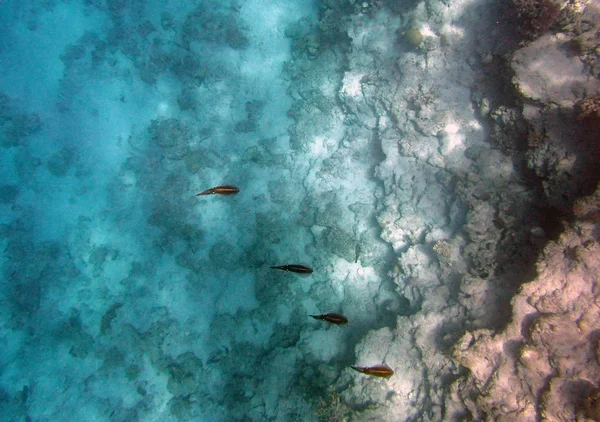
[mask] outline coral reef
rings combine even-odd
[[[10,6],[27,20],[0,28],[20,47],[48,79],[0,99],[3,183],[0,188],[3,283],[0,287],[3,353],[1,358],[0,413],[8,420],[50,419],[171,420],[524,420],[597,418],[599,409],[598,226],[600,215],[598,119],[598,9],[593,2],[536,0],[461,2],[430,0],[420,2],[323,0],[314,8],[305,2],[213,2],[158,6],[139,2],[86,0]],[[390,379],[369,377],[351,370],[350,365],[384,365],[395,370]],[[241,188],[236,197],[194,195],[209,187],[232,183]],[[270,265],[303,262],[315,270],[309,275],[271,270]],[[336,312],[350,320],[343,326],[324,324],[309,316]],[[56,20],[69,34],[62,39],[47,37]],[[45,110],[16,102],[35,91],[32,104],[50,103]],[[29,44],[46,53],[46,38],[55,49],[39,58]]]
[[[0,185],[0,204],[8,204],[13,203],[18,195],[19,191],[18,187],[14,185]]]
[[[514,9],[515,16],[518,21],[518,25],[519,31],[522,37],[527,40],[533,40],[546,32],[554,25],[558,22],[560,11],[560,6],[553,0],[511,0],[511,4]]]
[[[468,406],[476,419],[486,417],[498,420],[532,420],[540,418],[576,420],[595,411],[587,397],[592,397],[596,389],[594,382],[600,375],[600,367],[597,360],[598,350],[597,333],[599,328],[594,309],[598,300],[597,292],[600,249],[594,237],[594,225],[587,223],[576,223],[566,228],[559,238],[546,246],[537,265],[538,274],[535,280],[523,286],[521,290],[512,300],[513,316],[507,328],[499,333],[483,330],[467,333],[454,349],[454,357],[472,372],[467,384],[460,386],[462,396],[476,398]]]
[[[183,45],[188,45],[193,42],[204,41],[215,43],[223,43],[235,49],[243,49],[247,48],[249,44],[249,40],[245,32],[242,22],[233,14],[227,11],[218,4],[211,8],[199,7],[187,16],[181,27]]]
[[[596,97],[587,98],[580,101],[575,104],[575,108],[577,115],[576,117],[579,122],[584,123],[597,124],[600,120],[600,96],[594,96]]]
[[[72,166],[74,162],[75,158],[75,153],[73,149],[68,147],[64,147],[58,151],[53,154],[49,159],[46,165],[49,172],[53,175],[59,177],[65,176]]]

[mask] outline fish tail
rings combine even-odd
[[[364,373],[364,369],[362,367],[352,366],[351,367],[352,369],[358,372]]]
[[[213,193],[211,190],[208,190],[201,192],[196,195],[196,196],[200,196],[209,195]]]
[[[308,315],[311,317],[317,320],[318,320],[322,319],[320,315]]]
[[[284,270],[286,269],[282,266],[270,266],[271,269],[277,269]]]

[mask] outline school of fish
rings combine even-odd
[[[355,366],[351,366],[350,368],[365,375],[388,379],[395,373],[387,364],[383,363],[365,367]],[[241,191],[238,187],[231,185],[220,185],[204,190],[195,196],[218,195],[228,196],[235,195]],[[310,266],[296,263],[290,264],[274,265],[269,268],[283,271],[295,273],[302,275],[308,275],[312,274],[313,270]],[[317,315],[309,315],[309,317],[335,325],[346,325],[349,321],[345,316],[335,313],[328,313]]]

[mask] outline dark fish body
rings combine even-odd
[[[197,194],[196,196],[210,195],[214,194],[225,195],[233,195],[237,194],[240,190],[238,187],[230,185],[222,185],[220,186],[214,187],[206,190]]]
[[[289,264],[287,265],[272,266],[269,268],[273,269],[277,269],[292,272],[303,274],[310,274],[314,271],[310,267],[300,264]]]
[[[326,321],[333,324],[339,325],[343,325],[348,323],[348,319],[342,315],[334,313],[326,313],[328,314],[314,315],[308,315],[314,319]]]
[[[394,371],[390,367],[385,364],[377,365],[369,367],[363,367],[351,366],[351,368],[359,372],[363,373],[367,375],[385,378],[389,378],[394,375]]]

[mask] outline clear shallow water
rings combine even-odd
[[[463,373],[448,352],[466,330],[500,326],[509,316],[508,301],[518,286],[515,276],[534,258],[544,239],[529,239],[540,212],[535,193],[519,179],[512,157],[487,142],[490,130],[480,115],[503,95],[488,58],[510,47],[487,28],[496,26],[493,6],[469,1],[421,4],[332,2],[137,2],[133,1],[1,2],[0,89],[1,157],[0,215],[2,246],[0,401],[2,420],[369,420],[436,420],[456,412],[443,392]],[[370,366],[385,363],[396,372],[390,379],[371,379],[354,372],[349,365]],[[271,269],[270,265],[302,263],[315,269],[309,276]],[[308,316],[338,312],[350,319],[345,326],[329,325]],[[195,195],[223,183],[240,187],[234,196]]]

